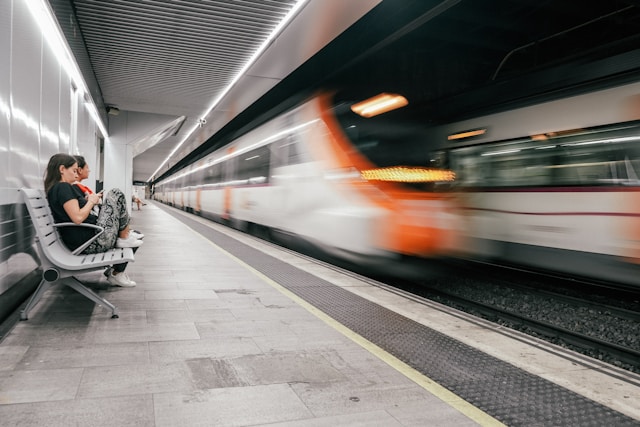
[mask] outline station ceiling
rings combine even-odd
[[[133,180],[142,181],[176,170],[196,157],[225,143],[231,136],[281,110],[318,88],[342,88],[356,99],[371,96],[383,91],[402,93],[413,103],[421,106],[421,118],[427,126],[521,105],[601,85],[640,78],[640,9],[633,0],[586,1],[582,0],[309,0],[248,69],[242,68],[297,1],[293,0],[152,0],[138,1],[50,0],[60,23],[74,49],[85,74],[93,73],[93,93],[106,106],[120,111],[120,116],[107,116],[111,122],[126,118],[159,125],[134,141]],[[172,151],[171,159],[156,171]]]

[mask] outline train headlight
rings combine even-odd
[[[455,174],[452,170],[412,167],[390,167],[386,168],[380,168],[361,171],[361,177],[366,180],[375,181],[401,182],[408,183],[444,182],[450,182],[455,180]]]

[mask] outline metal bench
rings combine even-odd
[[[20,315],[21,320],[28,320],[28,315],[31,309],[36,305],[47,290],[56,285],[62,284],[72,288],[97,304],[107,307],[112,311],[112,318],[118,318],[118,311],[115,306],[88,288],[73,275],[104,269],[114,264],[135,261],[132,248],[115,248],[102,253],[92,254],[80,254],[84,249],[103,232],[102,227],[90,224],[60,223],[55,224],[44,190],[22,188],[22,192],[34,229],[36,246],[42,269],[42,279],[39,285]],[[94,228],[100,231],[95,236],[74,251],[70,251],[61,240],[57,228],[70,226],[78,226]]]

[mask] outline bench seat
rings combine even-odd
[[[100,226],[89,224],[55,223],[44,191],[39,189],[30,189],[22,188],[22,192],[34,229],[36,248],[39,257],[42,270],[42,279],[38,287],[20,314],[21,320],[28,320],[28,315],[30,311],[39,301],[47,290],[56,285],[60,284],[68,286],[98,304],[109,308],[112,312],[112,318],[118,318],[118,311],[116,307],[80,282],[75,275],[104,269],[114,264],[134,261],[134,254],[132,248],[115,248],[102,253],[92,254],[80,254],[103,230]],[[83,226],[98,229],[96,235],[74,251],[70,251],[63,243],[58,232],[58,228],[69,226]]]

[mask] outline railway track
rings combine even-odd
[[[558,277],[536,276],[528,272],[489,272],[483,268],[481,273],[471,270],[448,275],[446,279],[432,280],[409,284],[405,283],[400,286],[419,295],[535,336],[634,372],[640,372],[640,313],[637,302],[637,294],[607,290],[599,292],[597,284],[589,284],[582,293],[572,282],[562,284],[563,279]]]
[[[640,371],[640,351],[586,334],[578,332],[570,328],[558,325],[515,312],[502,309],[492,305],[483,303],[440,291],[429,291],[442,297],[439,302],[447,301],[447,305],[452,303],[465,311],[479,314],[485,318],[505,324],[522,331],[544,337],[554,342],[563,344],[586,354],[602,359],[611,361],[615,364],[623,367],[627,365],[635,371]],[[630,313],[622,313],[623,318]]]

